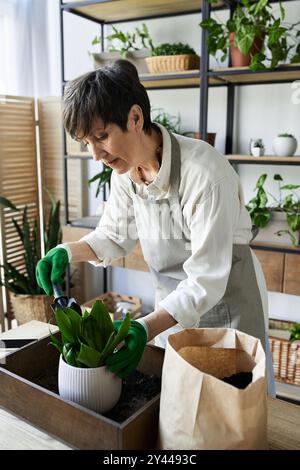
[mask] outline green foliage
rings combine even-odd
[[[168,43],[164,43],[156,47],[152,50],[152,56],[172,55],[189,54],[196,54],[195,50],[188,45],[180,42],[176,43],[172,44]]]
[[[218,51],[222,52],[221,62],[225,61],[228,49],[230,46],[228,39],[231,32],[235,32],[234,43],[241,53],[246,54],[250,52],[251,56],[250,69],[254,71],[267,68],[264,62],[269,62],[269,67],[274,68],[280,63],[296,63],[300,62],[300,47],[298,39],[300,32],[296,27],[300,21],[293,24],[284,23],[285,11],[279,0],[280,13],[280,17],[276,18],[272,12],[272,7],[269,3],[269,0],[238,0],[236,7],[231,18],[225,23],[221,23],[212,18],[202,21],[199,25],[204,29],[208,31],[208,50],[211,55],[215,56]],[[257,50],[252,53],[251,49],[257,38],[263,39],[263,46],[261,50]],[[212,4],[215,0],[210,0]]]
[[[108,42],[107,50],[111,52],[119,51],[125,60],[129,51],[139,50],[143,48],[153,50],[154,46],[147,27],[145,23],[143,23],[141,28],[135,27],[134,33],[124,32],[112,25],[113,33],[109,35],[105,38]],[[92,45],[100,44],[100,36],[96,36],[92,41]]]
[[[298,323],[293,326],[293,327],[288,330],[290,332],[290,336],[289,340],[292,341],[300,340],[300,323]]]
[[[178,134],[182,134],[181,129],[181,119],[179,114],[176,116],[171,115],[163,110],[162,108],[155,108],[151,110],[152,117],[152,122],[157,123],[162,125],[171,132]]]
[[[292,184],[282,185],[283,179],[280,174],[275,174],[273,179],[278,182],[279,200],[270,193],[269,194],[275,202],[275,206],[268,206],[268,199],[267,194],[263,186],[268,175],[262,174],[258,180],[255,188],[257,192],[254,198],[246,206],[250,214],[253,223],[259,228],[264,228],[272,218],[273,212],[280,212],[285,213],[287,222],[289,228],[284,230],[280,230],[275,233],[280,237],[284,234],[288,234],[293,245],[296,245],[298,241],[300,228],[300,197],[295,190],[299,189],[300,185],[296,185]],[[282,192],[289,191],[289,193],[282,197]]]
[[[74,310],[69,308],[57,309],[55,313],[56,324],[59,328],[61,337],[60,340],[50,333],[51,339],[51,343],[62,354],[65,361],[69,364],[76,367],[82,367],[93,368],[105,365],[107,359],[114,351],[117,346],[124,340],[128,333],[130,325],[130,314],[127,313],[117,332],[115,332],[111,318],[105,305],[102,301],[97,300],[93,306],[90,312],[86,311],[82,316]]]
[[[38,286],[35,273],[36,265],[41,257],[40,234],[38,223],[35,218],[31,223],[28,213],[28,208],[25,206],[22,213],[22,221],[18,222],[13,216],[12,221],[17,234],[22,243],[24,254],[23,253],[25,269],[21,269],[11,263],[7,262],[0,266],[3,270],[4,278],[0,280],[0,285],[4,286],[10,291],[16,294],[40,295],[44,293],[42,289]],[[47,190],[51,202],[51,206],[49,211],[48,220],[45,224],[44,239],[46,252],[61,242],[61,230],[59,218],[60,206],[60,202],[55,200],[49,191]],[[21,211],[10,201],[0,196],[0,205],[10,209],[16,213]]]
[[[247,207],[253,223],[256,227],[260,228],[264,228],[268,223],[271,219],[271,213],[267,206],[268,198],[265,190],[263,186],[268,175],[264,174],[261,175],[256,184],[255,188],[257,191],[255,196],[251,199],[246,207]]]
[[[104,164],[103,165],[103,170],[95,175],[91,178],[88,181],[89,187],[92,183],[97,181],[96,198],[99,194],[101,190],[103,190],[107,183],[110,188],[111,177],[113,169],[109,167]]]
[[[281,134],[278,134],[278,137],[286,137],[293,138],[295,137],[291,134],[285,133]]]

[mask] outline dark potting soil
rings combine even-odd
[[[251,383],[252,379],[252,372],[241,372],[239,373],[238,373],[228,377],[225,377],[221,380],[240,389],[244,389]]]
[[[161,387],[161,379],[153,375],[146,375],[136,370],[129,378],[123,381],[122,391],[120,399],[115,407],[107,413],[103,414],[108,418],[119,423],[123,422],[131,416],[153,398],[160,393]],[[34,383],[55,393],[58,394],[58,367],[54,367],[45,370],[43,374],[34,379]]]
[[[160,393],[161,387],[161,379],[154,375],[146,375],[136,370],[128,379],[124,380],[120,399],[114,408],[103,415],[109,418],[120,423],[127,419],[153,398]]]

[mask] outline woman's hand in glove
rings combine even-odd
[[[131,320],[129,331],[124,341],[124,346],[118,351],[112,354],[107,358],[106,363],[107,366],[110,371],[115,373],[121,378],[125,379],[134,372],[140,360],[147,342],[147,332],[144,326],[137,321]],[[121,319],[113,322],[114,329],[118,331],[122,322]]]
[[[45,291],[48,296],[52,295],[53,291],[52,287],[52,283],[62,284],[65,273],[68,265],[70,261],[70,254],[67,248],[66,249],[63,245],[59,245],[52,249],[37,263],[36,270],[36,276],[38,285]]]

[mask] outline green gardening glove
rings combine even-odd
[[[134,372],[141,358],[147,341],[147,333],[145,328],[137,321],[131,320],[129,331],[124,341],[125,345],[118,351],[112,354],[107,358],[106,363],[107,366],[110,371],[116,373],[120,378],[125,379]],[[118,331],[122,322],[121,319],[113,322],[114,330]]]
[[[38,285],[45,291],[48,296],[51,296],[53,292],[52,283],[62,284],[63,280],[67,267],[69,263],[69,257],[67,249],[66,249],[61,246],[56,246],[58,247],[53,248],[37,263],[36,270],[36,276]]]

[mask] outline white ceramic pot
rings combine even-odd
[[[258,147],[252,147],[251,153],[252,151],[252,156],[256,157],[263,156],[264,154],[264,148]]]
[[[279,137],[279,136],[274,139],[273,144],[273,149],[276,156],[283,156],[281,157],[289,156],[293,156],[297,148],[297,142],[296,138],[292,137]]]
[[[105,413],[114,407],[120,398],[122,386],[122,380],[114,374],[109,371],[105,366],[96,368],[82,368],[74,367],[66,363],[60,355],[58,378],[59,395],[63,398],[75,402],[92,410],[98,413]]]

